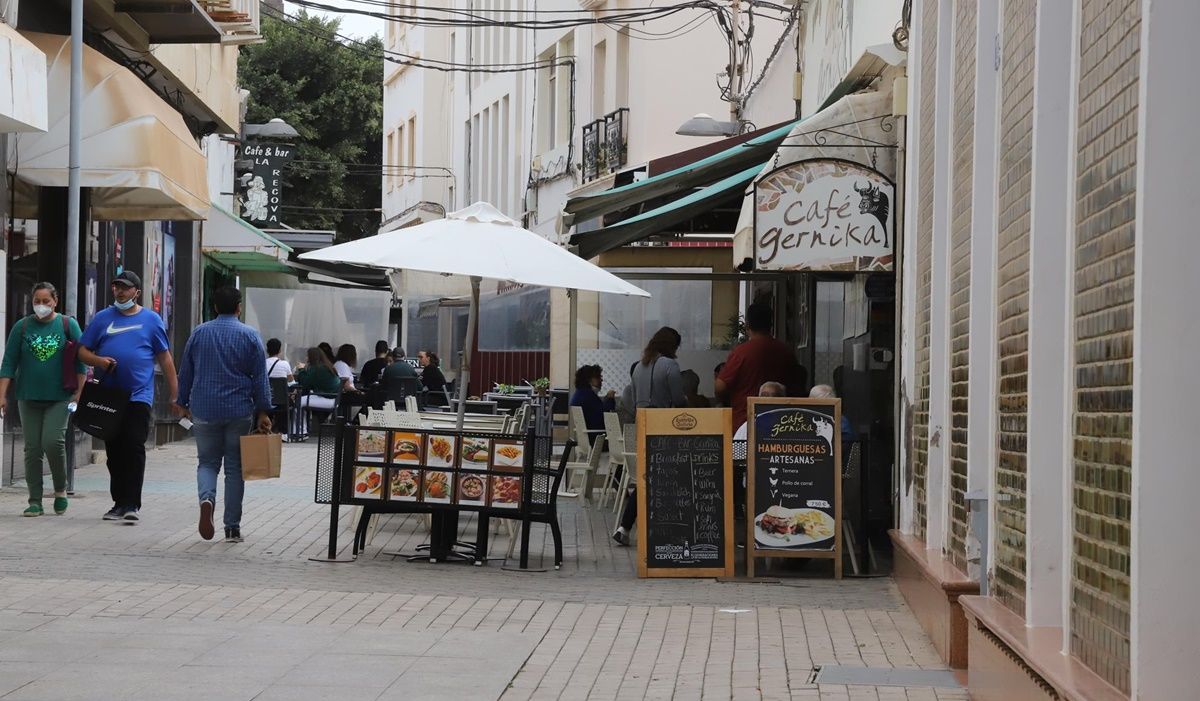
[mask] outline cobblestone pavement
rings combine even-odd
[[[834,580],[813,576],[784,578],[777,584],[719,583],[712,580],[638,580],[634,575],[634,549],[616,547],[608,538],[612,512],[569,502],[561,507],[566,559],[562,571],[512,572],[494,560],[485,567],[405,562],[389,553],[412,551],[426,536],[421,516],[380,518],[369,548],[355,562],[335,564],[308,561],[325,553],[329,509],[312,503],[313,444],[286,445],[282,479],[248,484],[242,543],[205,542],[195,534],[194,447],[186,442],[150,452],[141,523],[133,527],[99,520],[108,506],[106,470],[96,465],[78,471],[75,497],[66,515],[22,519],[23,484],[0,493],[0,699],[209,699],[252,700],[472,698],[476,699],[967,699],[963,688],[828,685],[811,682],[819,665],[941,670],[942,663],[888,579]],[[548,534],[534,530],[534,564],[546,563],[551,550]],[[501,560],[509,547],[506,528],[494,526],[490,556]],[[347,508],[339,521],[341,553],[347,556],[354,512]],[[474,531],[474,520],[463,520],[463,532]]]

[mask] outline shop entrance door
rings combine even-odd
[[[789,326],[796,331],[798,359],[808,372],[809,386],[828,385],[841,400],[846,434],[843,439],[843,511],[857,541],[866,536],[877,555],[889,547],[886,532],[893,522],[893,501],[895,389],[895,275],[890,273],[846,273],[797,275],[789,308],[804,318]]]

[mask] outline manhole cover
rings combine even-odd
[[[915,687],[962,688],[951,670],[897,669],[893,668],[858,667],[835,665],[822,665],[816,675],[815,682],[819,684],[861,685],[878,686]]]

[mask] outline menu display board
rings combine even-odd
[[[834,559],[835,577],[841,579],[841,428],[840,399],[821,399],[750,398],[749,402],[747,502],[748,524],[747,575],[753,577],[756,557],[801,557]]]
[[[352,429],[353,467],[346,497],[347,502],[390,502],[520,510],[527,448],[524,442],[514,437],[459,436],[451,433],[400,428],[394,429],[371,425]]]
[[[730,409],[644,409],[638,411],[638,571],[640,577],[699,577],[734,576],[731,416]]]

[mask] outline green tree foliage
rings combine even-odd
[[[246,123],[263,123],[272,118],[282,118],[299,132],[295,159],[312,163],[293,163],[286,172],[282,204],[297,207],[354,209],[376,209],[381,204],[381,177],[379,171],[349,165],[382,163],[382,43],[378,36],[348,46],[336,37],[340,21],[302,13],[297,21],[286,21],[263,15],[262,24],[263,43],[242,48],[239,58],[239,80],[249,94]],[[345,212],[316,209],[285,209],[281,219],[294,228],[336,229],[339,242],[377,233],[380,221],[379,212]]]

